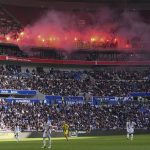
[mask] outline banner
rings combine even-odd
[[[103,100],[102,97],[94,96],[93,97],[93,103],[91,104],[96,105],[101,105]]]
[[[107,104],[110,105],[116,105],[120,103],[124,103],[124,104],[132,101],[133,99],[134,98],[130,96],[124,97],[113,97],[115,96],[105,97],[95,96],[94,95],[92,104],[95,105]]]
[[[136,97],[150,97],[150,92],[132,92],[134,93],[130,93],[129,96]]]
[[[16,95],[36,95],[37,94],[36,90],[14,90],[8,89],[10,90],[0,89],[0,94],[9,94],[13,95],[11,94]]]
[[[63,98],[64,97],[60,96],[46,95],[45,98],[45,103],[48,104],[57,104],[62,103],[63,99]]]
[[[7,101],[5,102],[14,103],[40,103],[40,100],[36,99],[31,99],[17,98],[7,98],[3,100]]]
[[[21,57],[7,56],[0,56],[0,61],[8,61],[17,62],[38,63],[43,64],[41,63],[48,64],[56,64],[60,65],[58,64],[69,65],[105,65],[103,66],[107,65],[114,66],[118,65],[123,66],[129,65],[129,66],[142,65],[140,66],[150,65],[150,61],[149,60],[145,61],[92,61],[76,60],[64,60],[48,59],[42,59],[30,57],[28,58]]]
[[[64,102],[65,100],[66,104],[73,104],[77,103],[80,104],[78,103],[83,104],[84,102],[84,97],[82,96],[67,96],[69,97],[64,97]]]
[[[64,103],[69,104],[82,103],[83,105],[84,101],[84,97],[80,96],[68,96],[64,97],[60,96],[52,96],[49,95],[45,96],[45,103],[50,104],[59,104]]]
[[[93,105],[109,104],[112,105],[118,104],[119,100],[118,102],[119,98],[120,97],[112,97],[114,96],[106,97],[94,96],[93,99]]]

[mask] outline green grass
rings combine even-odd
[[[85,137],[69,138],[71,139],[67,142],[64,138],[53,138],[52,141],[52,150],[150,150],[150,135],[135,135],[135,137],[133,141],[131,141],[127,140],[125,136],[111,136],[91,137]],[[17,143],[13,140],[0,140],[0,149],[3,150],[40,150],[42,145],[42,139],[38,139],[34,138],[36,139],[24,139]]]

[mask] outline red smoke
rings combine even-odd
[[[60,49],[65,49],[69,51],[76,49],[105,49],[103,48],[109,49],[113,48],[114,49],[130,49],[134,46],[137,48],[141,48],[142,44],[140,45],[139,43],[142,42],[141,38],[144,40],[143,43],[150,39],[150,27],[146,23],[142,22],[138,14],[134,13],[127,12],[123,12],[119,15],[113,11],[107,8],[105,8],[94,14],[90,15],[89,19],[93,20],[91,24],[86,22],[86,21],[80,24],[81,20],[80,21],[77,15],[64,13],[55,11],[51,11],[49,12],[32,25],[30,25],[24,28],[24,32],[21,32],[17,39],[11,39],[10,35],[6,35],[6,41],[17,44],[21,46],[39,46],[50,47]]]
[[[21,46],[28,46],[49,47],[53,48],[71,50],[69,51],[76,49],[94,49],[113,48],[125,48],[125,45],[122,44],[127,43],[120,38],[122,37],[112,36],[107,33],[94,30],[90,31],[87,31],[83,33],[82,32],[80,33],[77,31],[71,30],[73,31],[68,31],[61,33],[58,32],[60,31],[54,30],[52,32],[47,29],[47,33],[39,32],[33,35],[31,34],[30,30],[27,29],[29,28],[25,28],[24,32],[22,32],[20,33],[18,38],[14,40],[8,35],[7,37],[6,35],[6,41],[17,44]],[[111,44],[115,44],[111,46],[110,47]]]

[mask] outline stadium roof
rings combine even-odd
[[[55,10],[66,11],[85,12],[90,11],[88,12],[93,12],[100,9],[101,7],[106,6],[110,6],[116,8],[127,9],[132,11],[133,10],[145,11],[146,9],[146,12],[149,16],[150,8],[150,0],[0,0],[0,4],[1,4],[10,12],[24,25],[29,24],[33,22],[38,19],[40,15],[44,13],[48,10]],[[23,17],[23,16],[27,16],[28,17]]]
[[[84,11],[85,7],[87,9],[94,9],[98,8],[104,4],[113,6],[117,7],[120,6],[124,8],[134,9],[141,10],[150,10],[150,0],[0,0],[0,3],[4,5],[13,5],[27,7],[40,7],[53,9],[57,8],[55,9],[65,8],[65,10],[69,10],[73,8],[76,9],[83,9]]]
[[[67,10],[79,10],[83,11],[87,10],[90,11],[94,11],[97,9],[98,9],[104,5],[110,5],[112,8],[113,6],[116,8],[125,8],[131,10],[150,10],[150,0],[0,0],[0,4],[5,5],[13,6],[30,7],[46,8],[50,9]]]
[[[120,3],[123,2],[132,3],[130,2],[135,3],[139,3],[140,2],[141,3],[146,2],[150,2],[149,0],[30,0],[33,1],[38,1],[36,2],[40,1],[45,2],[43,1],[48,2],[56,1],[63,2],[90,2],[91,3],[96,2],[100,3],[98,2],[102,3],[100,2],[105,3],[113,3],[111,2],[115,3],[114,2]]]
[[[44,3],[47,2],[45,3],[58,2],[83,2],[87,3],[87,2],[91,3],[95,2],[100,3],[115,3],[113,2],[120,3],[124,2],[129,3],[150,3],[150,1],[148,0],[30,0],[30,2],[40,2]],[[11,1],[13,0],[0,0],[1,3],[10,3],[8,2],[13,3],[15,3],[16,0]],[[19,2],[24,2],[29,0],[22,0]]]

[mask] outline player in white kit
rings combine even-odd
[[[50,150],[51,146],[51,133],[54,128],[56,128],[56,126],[52,126],[51,123],[51,121],[49,120],[47,121],[45,121],[44,126],[43,130],[44,128],[43,135],[43,144],[42,148],[46,148],[46,138],[48,138],[48,147]]]
[[[129,119],[126,123],[127,135],[127,139],[133,140],[134,129],[136,124],[136,123],[130,120]]]
[[[18,124],[16,124],[14,128],[14,136],[17,142],[19,142],[19,138],[20,128]]]

